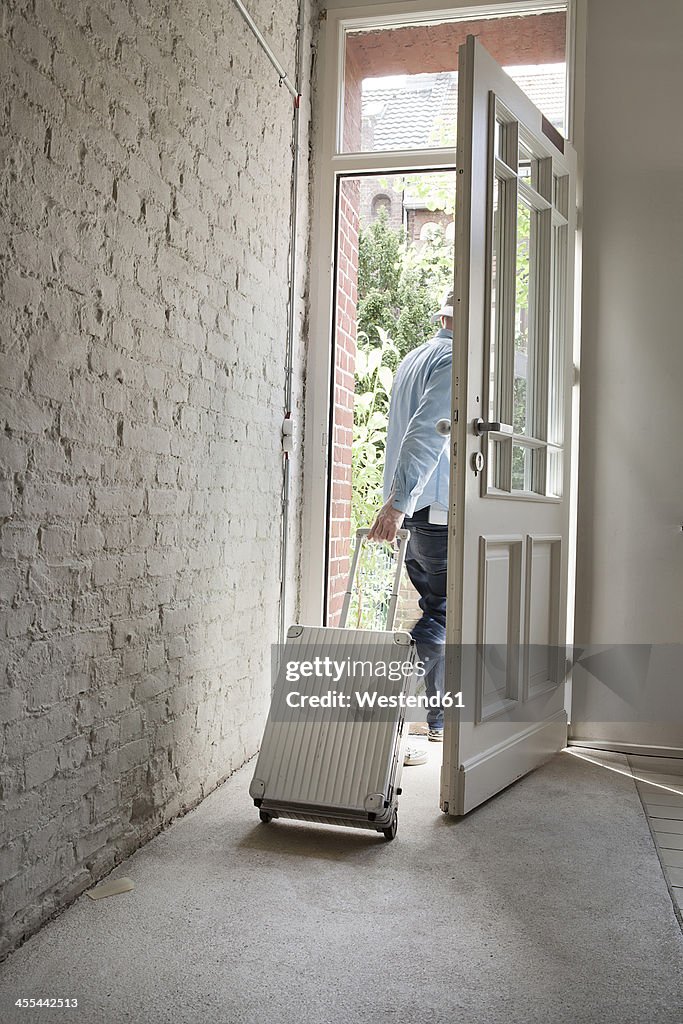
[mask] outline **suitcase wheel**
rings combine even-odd
[[[398,825],[397,810],[395,808],[390,826],[382,830],[384,836],[387,841],[391,841],[396,837]]]
[[[261,822],[265,823],[269,823],[272,819],[273,815],[265,811],[260,809],[259,815]]]

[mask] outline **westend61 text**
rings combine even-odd
[[[327,693],[314,695],[303,694],[298,691],[290,691],[286,697],[287,706],[295,709],[300,708],[347,709],[353,706],[372,709],[402,708],[417,709],[464,707],[461,690],[454,694],[447,691],[440,697],[435,695],[429,697],[425,694],[379,694],[373,691],[355,692],[350,694],[335,690],[328,690]]]

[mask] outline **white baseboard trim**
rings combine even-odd
[[[606,739],[598,741],[594,740],[583,740],[579,738],[573,737],[567,742],[567,746],[577,746],[591,749],[637,755],[676,758],[683,758],[683,747],[662,746],[630,743]]]
[[[549,759],[566,746],[567,716],[563,709],[551,719],[532,725],[522,733],[487,750],[461,765],[456,806],[450,813],[457,816],[467,813]]]

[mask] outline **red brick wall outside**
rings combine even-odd
[[[420,233],[424,225],[429,224],[433,224],[442,227],[445,231],[449,223],[453,222],[453,217],[439,210],[432,211],[424,209],[407,210],[407,225],[406,230],[409,241],[420,244]]]
[[[333,461],[331,486],[328,597],[328,625],[338,624],[345,589],[349,562],[350,523],[352,491],[351,466],[355,380],[357,285],[360,184],[358,179],[347,179],[341,183],[339,202],[336,301],[335,364],[334,412],[332,441]]]
[[[415,74],[457,70],[458,47],[470,33],[476,35],[498,63],[505,65],[555,63],[565,61],[566,16],[557,13],[376,31],[349,35],[346,49],[344,113],[344,151],[351,152],[360,149],[361,131],[361,85],[364,78],[400,74]],[[360,223],[361,181],[348,179],[341,184],[338,217],[338,237],[335,328],[334,380],[334,411],[332,427],[332,464],[330,468],[331,499],[330,503],[327,625],[338,624],[349,566],[350,522],[352,489],[351,472],[356,334],[358,236]]]
[[[349,567],[351,500],[352,495],[351,466],[355,381],[358,244],[360,213],[360,180],[346,179],[340,183],[337,236],[337,260],[334,363],[334,409],[332,425],[332,464],[330,468],[330,498],[327,625],[333,626],[338,624]],[[344,125],[344,135],[356,148],[361,144],[361,80],[352,57],[347,59]]]
[[[402,195],[391,188],[392,176],[383,175],[379,177],[364,177],[360,179],[360,216],[361,224],[366,226],[374,220],[378,211],[373,208],[373,200],[379,196],[387,198],[391,208],[387,210],[388,222],[393,229],[398,230],[403,226],[403,204]]]
[[[562,12],[432,25],[349,34],[346,50],[347,68],[352,65],[361,78],[403,74],[432,73],[457,70],[458,48],[470,34],[475,35],[498,63],[505,66],[562,62],[566,59],[565,45],[566,17]]]

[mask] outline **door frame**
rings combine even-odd
[[[344,37],[346,30],[415,25],[447,18],[470,20],[489,15],[532,14],[559,8],[549,0],[501,0],[489,5],[470,0],[426,0],[424,10],[415,11],[415,3],[390,1],[369,4],[355,0],[331,0],[322,16],[318,48],[317,111],[313,130],[317,169],[313,192],[310,258],[310,326],[307,349],[305,419],[303,442],[303,493],[301,535],[307,542],[302,545],[299,605],[299,620],[310,625],[322,625],[326,598],[331,387],[334,345],[334,287],[336,202],[338,179],[356,174],[427,171],[455,167],[455,149],[443,149],[337,154],[337,144],[343,95]],[[583,128],[586,0],[567,0],[567,135],[571,143]],[[567,598],[573,631],[573,588],[575,555],[576,493],[577,462],[572,468],[572,499],[570,545],[571,591]],[[575,365],[578,369],[579,287],[575,288]],[[573,460],[578,452],[578,394],[575,394],[576,412],[572,428]],[[579,196],[581,168],[577,169],[577,192]]]

